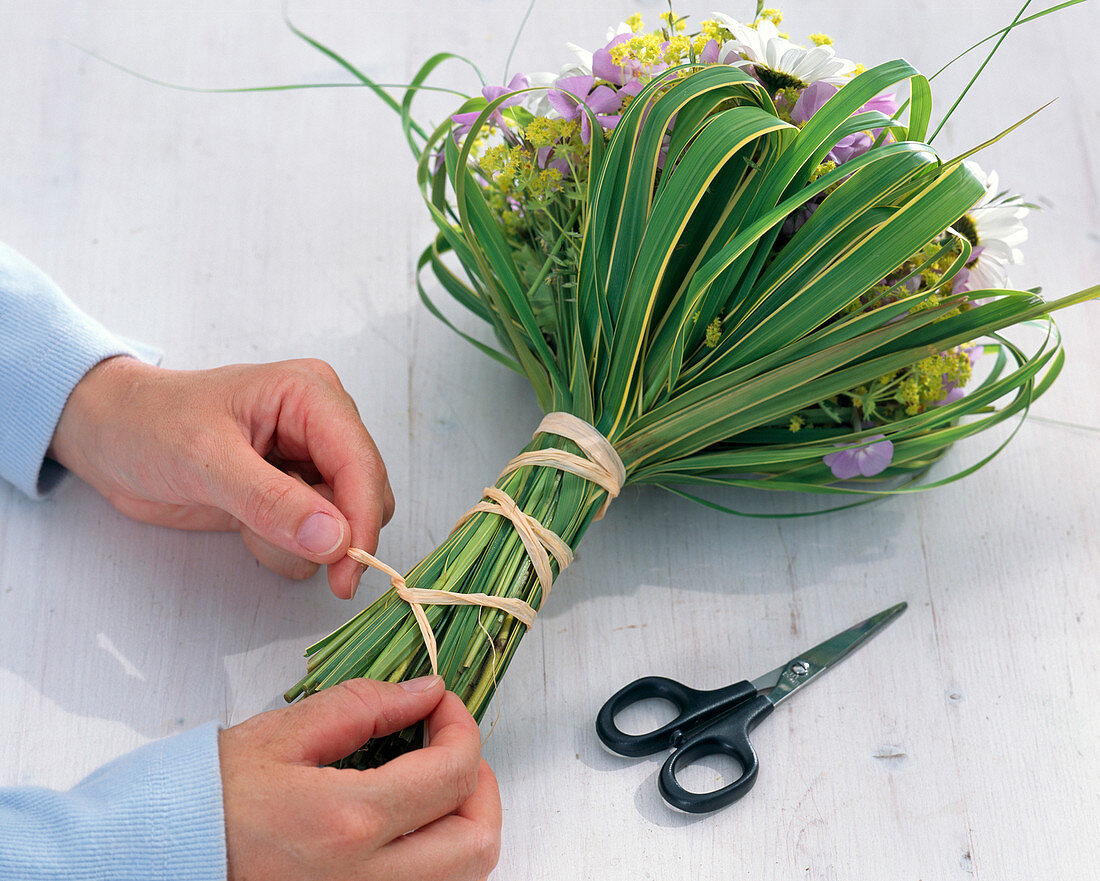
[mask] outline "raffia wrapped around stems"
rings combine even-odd
[[[569,414],[549,414],[530,444],[506,467],[495,485],[458,522],[448,539],[405,577],[369,554],[353,548],[349,556],[390,576],[392,589],[338,630],[310,648],[307,675],[286,694],[287,701],[351,677],[398,680],[438,672],[480,721],[525,632],[529,629],[556,576],[572,559],[572,553],[591,522],[601,517],[627,477],[615,450],[592,428]],[[419,738],[417,727],[388,739],[373,742],[341,763],[353,767],[372,767],[409,748]],[[548,426],[581,436],[582,445],[544,429]]]

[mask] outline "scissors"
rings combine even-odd
[[[755,783],[760,763],[748,735],[783,700],[817,678],[905,612],[908,604],[901,602],[828,639],[759,678],[708,691],[693,689],[667,677],[647,676],[630,683],[613,695],[602,707],[596,719],[596,732],[605,746],[622,756],[637,757],[672,749],[658,776],[658,788],[665,801],[672,807],[691,813],[704,813],[720,809],[745,796]],[[695,761],[713,755],[728,755],[741,765],[741,775],[730,784],[710,792],[699,793],[686,790],[676,779],[677,773]],[[675,705],[678,714],[672,721],[648,733],[633,735],[622,732],[615,723],[615,716],[627,707],[647,699],[662,699]]]

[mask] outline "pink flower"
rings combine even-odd
[[[507,86],[487,86],[482,89],[482,94],[486,101],[491,102],[505,95],[528,87],[529,83],[526,77],[521,74],[516,74]],[[454,137],[459,141],[467,135],[482,111],[471,111],[469,112],[452,115],[451,119],[457,126],[454,131]],[[490,115],[489,122],[501,129],[505,129],[506,125],[503,117],[500,112],[501,108],[514,106],[522,100],[522,95],[513,95],[501,103]]]
[[[837,87],[821,80],[808,86],[800,95],[791,113],[792,120],[799,125],[803,125],[824,106],[827,101],[838,91]],[[840,165],[866,152],[870,149],[882,129],[876,129],[869,132],[858,132],[844,137],[835,145],[828,155],[829,159]],[[883,94],[873,98],[857,111],[857,113],[877,111],[887,116],[893,116],[897,111],[896,96],[892,94]]]
[[[552,107],[566,120],[571,121],[580,120],[582,140],[586,145],[591,137],[591,121],[589,113],[581,108],[586,107],[594,113],[602,127],[610,129],[618,123],[619,116],[615,115],[621,108],[621,98],[613,89],[605,85],[595,86],[594,76],[573,76],[558,79],[555,83],[556,88],[548,92],[548,99]]]
[[[870,477],[879,474],[888,467],[892,460],[894,449],[892,442],[885,439],[885,434],[869,437],[865,445],[856,448],[848,447],[823,456],[823,460],[837,479],[846,480],[859,476]]]

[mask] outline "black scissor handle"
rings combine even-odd
[[[658,778],[658,788],[665,801],[674,808],[691,813],[704,813],[720,809],[745,796],[755,783],[759,768],[759,761],[748,735],[774,708],[774,704],[764,695],[759,695],[736,707],[684,740],[663,765]],[[676,773],[696,761],[711,755],[727,755],[736,760],[742,769],[739,777],[731,783],[714,791],[699,793],[685,789],[676,779]]]
[[[704,691],[690,688],[675,680],[658,676],[649,676],[638,679],[619,690],[601,707],[596,722],[596,731],[603,744],[620,755],[635,757],[649,755],[677,745],[697,726],[729,709],[753,698],[757,691],[749,681],[743,681],[716,690]],[[622,732],[615,723],[615,716],[628,706],[647,699],[660,699],[668,701],[677,708],[677,716],[668,723],[648,733],[633,735]]]

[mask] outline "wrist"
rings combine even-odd
[[[82,478],[87,480],[96,449],[100,446],[104,427],[118,422],[140,378],[157,368],[126,355],[117,355],[103,360],[90,369],[72,391],[64,407],[46,455]]]

